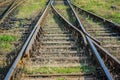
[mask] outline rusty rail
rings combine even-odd
[[[39,26],[39,22],[40,24],[42,20],[45,15],[46,12],[49,7],[50,3],[50,0],[49,2],[41,17],[40,18],[34,28],[26,41],[23,46],[17,57],[9,70],[5,78],[3,79],[6,80],[10,80],[14,71],[17,66],[17,65],[24,54],[25,51],[27,47],[30,43],[30,40],[31,42],[33,35],[34,37],[35,32],[37,32],[37,31],[40,27]]]
[[[104,59],[105,60],[105,64],[110,64],[107,66],[114,70],[119,71],[117,72],[118,74],[120,70],[120,66],[119,68],[120,64],[120,61],[114,56],[109,53],[109,52],[99,45],[94,41],[93,42],[94,44],[100,53],[100,54]],[[88,15],[92,17],[93,18],[98,19],[96,20],[101,21],[110,27],[114,30],[116,30],[118,33],[120,30],[120,25],[108,20],[93,13],[85,10],[79,7],[78,7],[75,5],[71,3],[75,8],[78,8],[78,11],[79,9],[82,13],[83,12]],[[120,75],[119,73],[118,76],[119,75]]]
[[[109,71],[104,63],[104,62],[100,56],[96,48],[92,42],[92,40],[88,37],[90,36],[86,35],[85,36],[90,47],[92,51],[97,59],[105,74],[108,79],[111,80],[113,79]],[[73,11],[75,16],[77,19],[79,23],[79,25],[82,29],[83,32],[86,33],[87,33],[84,29],[84,28],[81,23],[76,13],[73,8],[69,2],[68,0],[69,7],[70,6],[71,7]],[[73,25],[67,21],[63,16],[59,14],[57,10],[54,8],[52,4],[53,4],[53,2],[51,3],[52,7],[61,18],[65,20],[64,21],[68,22],[66,23]],[[81,31],[79,29],[74,27],[75,26],[71,26],[78,31],[79,32]],[[82,26],[83,27],[81,27],[81,26]]]
[[[17,7],[22,3],[25,1],[23,0],[24,1],[18,0],[14,0],[9,6],[3,13],[0,17],[0,25],[8,15]]]
[[[97,45],[95,43],[97,42],[94,43],[95,40],[93,38],[93,42],[91,39],[90,35],[86,33],[85,32],[87,31],[83,32],[79,29],[74,26],[65,19],[62,15],[57,12],[57,11],[53,6],[51,0],[50,0],[48,4],[41,17],[35,26],[30,35],[23,46],[23,47],[19,53],[19,54],[9,70],[9,71],[6,76],[4,80],[10,80],[14,71],[17,66],[17,65],[24,54],[25,52],[25,55],[30,53],[29,52],[29,51],[32,47],[32,45],[35,40],[34,40],[36,36],[38,31],[40,30],[40,26],[42,22],[42,21],[44,18],[49,8],[51,2],[52,7],[54,10],[59,16],[64,21],[74,29],[80,33],[84,39],[84,43],[87,44],[88,43],[95,56],[97,59],[103,70],[106,75],[106,77],[110,80],[112,80],[112,77],[103,61],[96,48],[97,47],[94,47]],[[69,2],[69,1],[67,2],[71,5]],[[83,24],[79,24],[80,26]],[[76,14],[75,14],[76,16],[78,15]],[[80,21],[78,18],[79,22],[80,22]],[[95,44],[96,45],[94,46],[94,45]]]

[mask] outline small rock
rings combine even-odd
[[[116,10],[117,9],[115,5],[114,7],[112,4],[111,9]]]
[[[11,21],[18,21],[18,19],[14,17],[13,17],[9,19],[11,19]]]

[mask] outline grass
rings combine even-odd
[[[59,4],[61,5],[55,5],[55,7],[60,13],[63,17],[64,17],[70,22],[74,25],[77,25],[75,24],[76,22],[76,18],[73,16],[69,6],[67,5],[63,5]]]
[[[14,45],[15,44],[11,44],[15,41],[17,41],[18,37],[20,38],[23,34],[18,34],[19,32],[20,31],[24,29],[21,29],[23,25],[27,23],[27,20],[24,20],[20,21],[16,21],[18,22],[14,23],[14,27],[17,27],[13,29],[13,32],[11,28],[10,32],[11,31],[10,33],[9,30],[4,33],[0,33],[0,54],[1,52],[4,53],[5,52],[6,53],[11,52],[12,49],[13,51]],[[35,18],[35,16],[39,14],[36,14],[41,11],[45,6],[48,1],[49,0],[24,0],[25,2],[20,6],[19,6],[15,12],[15,17],[20,18],[24,18],[22,19],[27,18]],[[18,32],[14,31],[14,29],[18,30]],[[15,32],[17,33],[14,33]]]
[[[36,15],[37,12],[43,9],[48,1],[49,0],[25,0],[24,4],[21,6],[20,6],[18,10],[19,10],[17,15],[15,15],[19,18],[23,17],[21,18],[27,18],[25,17],[30,18],[32,16]]]
[[[3,34],[3,35],[0,36],[0,41],[10,42],[16,40],[16,37],[15,36]]]
[[[32,68],[33,69],[29,68],[24,68],[24,70],[23,71],[29,74],[37,73],[44,74],[61,74],[74,73],[80,73],[81,72],[86,73],[90,73],[94,71],[96,69],[92,66],[83,65],[80,67],[81,66],[73,67],[62,68],[58,67],[46,67]]]
[[[63,78],[59,78],[56,80],[66,80]]]
[[[59,6],[59,4],[55,6],[56,8],[61,9],[66,9],[70,7],[65,5],[60,4]]]
[[[55,8],[68,20],[69,20],[69,15],[67,15],[67,9],[69,9],[69,6],[63,5],[56,5]]]
[[[41,11],[45,6],[48,1],[49,0],[25,0],[25,1],[22,5],[17,8],[19,9],[15,11],[19,11],[14,15],[18,18],[24,18],[22,19],[27,18],[32,18],[36,16],[37,15],[39,15],[37,13]],[[16,34],[18,33],[11,35],[9,34],[12,34],[8,32],[5,34],[0,34],[0,49],[1,47],[0,52],[5,52],[3,51],[7,52],[11,50],[10,49],[15,45],[10,44],[13,42],[17,40]],[[18,27],[16,28],[20,27],[19,28],[28,22],[25,20],[20,21],[22,22],[18,21],[20,22],[17,21],[14,26],[14,27]]]
[[[1,35],[0,36],[0,49],[2,50],[9,51],[12,47],[11,43],[15,41],[17,41],[17,36],[16,36],[5,34]]]
[[[72,0],[70,1],[79,7],[85,8],[84,9],[94,13],[105,18],[110,20],[116,23],[120,24],[120,11],[116,10],[114,10],[110,7],[114,5],[118,7],[119,8],[120,8],[120,4],[119,0],[113,1],[115,0]]]

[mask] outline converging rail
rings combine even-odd
[[[119,54],[120,46],[119,48],[120,42],[119,37],[120,25],[114,23],[108,20],[98,16],[92,13],[78,7],[73,4],[74,7],[76,11],[79,16],[79,19],[80,17],[82,23],[83,23],[85,28],[87,32],[95,38],[100,41],[100,45],[99,45],[94,42],[94,43],[98,50],[100,54],[103,58],[108,67],[112,70],[113,74],[119,75],[118,76],[120,75],[119,69],[120,71],[119,65],[120,67],[120,63],[119,59],[120,60]],[[91,20],[92,18],[92,22],[88,24],[87,20],[85,18],[87,18],[89,17]],[[81,15],[87,16],[84,18],[84,17],[81,17]],[[97,23],[100,25],[91,25],[93,24],[97,24]],[[87,26],[88,25],[90,26]],[[115,73],[114,72],[115,70]]]
[[[93,41],[93,42],[95,45],[101,56],[104,60],[106,65],[107,65],[107,68],[108,66],[114,76],[116,77],[117,76],[119,80],[119,74],[120,76],[119,72],[120,68],[119,69],[120,64],[120,60],[119,62],[116,57],[119,57],[117,56],[115,57],[112,55],[107,51],[99,45]],[[81,29],[84,29],[82,30],[83,32],[84,33],[88,34],[85,30],[83,26],[83,24]],[[83,23],[79,23],[77,24],[81,24]],[[79,18],[78,17],[78,19],[79,19]],[[112,23],[111,22],[111,24],[112,24]],[[88,32],[89,32],[89,31],[88,30]],[[101,43],[101,42],[100,41],[100,43]],[[118,43],[118,45],[119,45],[119,44]]]
[[[84,79],[90,79],[94,80],[98,79],[107,80],[119,79],[119,75],[118,73],[118,77],[116,73],[120,71],[119,65],[120,67],[120,62],[114,57],[107,52],[99,45],[100,43],[99,41],[89,34],[86,31],[76,12],[71,4],[69,0],[61,0],[63,5],[64,1],[66,5],[68,5],[72,12],[72,13],[76,20],[75,24],[77,24],[77,26],[71,23],[59,13],[59,11],[55,8],[56,0],[49,0],[49,2],[34,28],[30,34],[28,38],[24,44],[17,57],[11,66],[4,80],[13,80],[17,78],[18,75],[21,79],[30,80],[34,79],[39,80],[44,80],[44,78],[47,80],[54,80],[63,79],[60,77],[66,77],[64,78],[69,80]],[[21,73],[24,72],[24,77],[23,77],[19,74]],[[69,70],[74,69],[70,72],[71,71],[66,71],[67,69]],[[106,62],[106,61],[110,62],[110,64]],[[78,72],[82,70],[84,71],[82,72]],[[36,72],[35,68],[36,69],[38,70]],[[89,71],[87,73],[86,69],[87,70]],[[78,69],[77,71],[75,70]],[[64,70],[62,71],[59,70]]]
[[[108,70],[107,69],[107,68],[104,64],[104,63],[99,55],[99,54],[96,49],[92,42],[92,41],[86,34],[86,38],[89,44],[89,45],[93,51],[94,55],[95,53],[95,58],[96,56],[98,60],[106,75],[109,80],[112,80],[112,78]],[[77,15],[69,1],[67,0],[67,1],[72,9],[74,13],[74,14],[76,17],[78,21],[79,25],[82,29],[84,33],[88,34],[84,29],[82,24],[79,19]],[[66,21],[68,20],[65,20],[65,17],[64,20]],[[79,30],[78,27],[77,30]],[[61,16],[60,13],[59,15]],[[57,13],[58,13],[58,12],[57,11]],[[62,16],[62,18],[63,18],[63,17]],[[69,22],[69,24],[70,24],[70,23]],[[72,25],[72,24],[71,23],[71,25]],[[75,26],[75,28],[76,28],[76,27]]]

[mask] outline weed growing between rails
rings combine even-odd
[[[55,7],[61,15],[62,15],[70,22],[75,26],[77,26],[76,23],[76,19],[71,9],[70,8],[70,7],[67,3],[67,2],[62,1],[64,2],[60,1],[63,3],[57,3],[57,0],[54,5]]]

